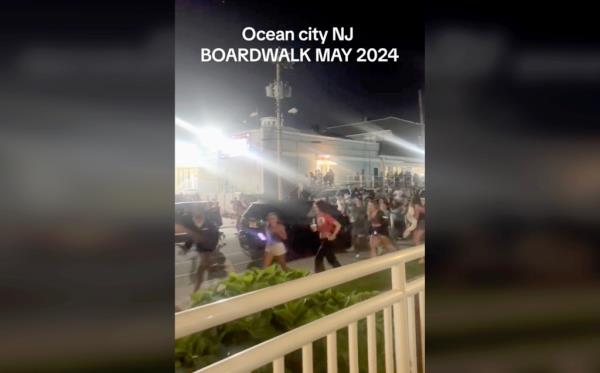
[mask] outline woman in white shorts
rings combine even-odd
[[[264,263],[265,268],[271,265],[274,260],[280,265],[283,270],[287,270],[287,266],[285,256],[287,251],[283,242],[287,239],[287,234],[284,226],[280,221],[278,217],[275,213],[269,213],[266,218],[267,222],[266,227],[266,241]]]

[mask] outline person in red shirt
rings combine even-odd
[[[315,272],[317,273],[324,270],[323,258],[325,257],[331,266],[336,267],[340,267],[341,265],[335,255],[334,241],[341,228],[341,224],[328,212],[334,208],[328,205],[325,201],[320,200],[320,201],[315,202],[316,216],[316,222],[311,225],[312,230],[319,233],[321,244],[315,257]]]

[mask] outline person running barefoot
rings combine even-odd
[[[264,261],[264,266],[265,268],[271,265],[275,261],[280,265],[283,270],[287,270],[288,269],[285,257],[287,251],[283,242],[287,239],[287,235],[285,227],[280,221],[278,216],[272,212],[266,216],[267,223],[265,232],[266,234],[266,243]]]
[[[388,223],[384,216],[384,212],[379,208],[379,204],[375,201],[372,200],[368,202],[367,212],[370,223],[370,242],[371,257],[377,256],[377,247],[382,245],[386,254],[396,249],[395,248],[389,237]]]
[[[320,200],[315,202],[316,216],[316,224],[312,224],[311,227],[314,232],[318,231],[321,242],[320,246],[315,257],[315,273],[321,272],[325,269],[324,267],[323,258],[325,257],[332,267],[340,267],[341,265],[336,257],[335,252],[334,241],[341,228],[341,224],[329,212],[334,208],[330,206],[324,201]]]

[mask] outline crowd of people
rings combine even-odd
[[[425,236],[425,196],[423,188],[391,188],[375,191],[362,188],[355,188],[349,193],[336,196],[335,205],[325,200],[317,200],[314,204],[314,218],[311,228],[314,232],[318,232],[321,243],[316,253],[314,261],[314,272],[320,272],[324,270],[324,257],[333,268],[341,265],[335,254],[335,241],[342,226],[339,220],[333,216],[338,216],[350,222],[352,246],[349,251],[354,251],[358,258],[361,246],[368,245],[370,256],[374,257],[382,253],[388,253],[396,250],[395,242],[399,240],[410,240],[413,245],[423,244]],[[288,268],[285,262],[286,249],[282,242],[287,238],[284,225],[275,213],[269,213],[267,220],[266,233],[267,240],[264,265],[269,266],[275,261],[284,268]]]
[[[395,251],[397,242],[408,239],[414,245],[423,244],[425,236],[425,196],[424,189],[412,185],[407,187],[403,182],[388,187],[375,189],[355,188],[338,193],[333,200],[317,199],[313,205],[311,230],[319,235],[320,244],[314,257],[314,272],[324,271],[324,258],[333,268],[341,265],[336,256],[336,240],[342,228],[342,219],[351,232],[351,246],[349,250],[359,257],[361,249],[367,247],[371,257]],[[201,285],[204,272],[208,265],[211,250],[209,246],[216,245],[214,230],[221,224],[214,224],[210,214],[214,209],[194,211],[190,221],[181,228],[190,234],[191,241],[186,245],[196,247],[201,258],[196,289]],[[275,263],[287,270],[286,256],[287,250],[285,244],[288,234],[284,223],[276,213],[268,212],[264,229],[265,245],[263,266],[267,267]],[[231,202],[239,226],[241,215],[249,204],[241,196],[234,198]]]
[[[363,236],[380,236],[376,241],[387,250],[392,246],[392,241],[410,238],[415,246],[424,242],[425,209],[425,196],[423,188],[412,188],[389,188],[376,191],[354,188],[351,193],[336,197],[337,208],[340,212],[348,217],[352,226],[353,237],[359,238]]]
[[[410,188],[408,189],[417,188],[424,188],[424,177],[415,172],[411,172],[410,170],[401,170],[399,171],[389,171],[378,177],[374,176],[368,180],[364,173],[358,172],[354,175],[352,182],[356,185],[363,185],[371,183],[383,188]]]
[[[411,172],[410,170],[400,170],[402,171],[388,172],[383,176],[383,187],[388,188],[424,188],[424,177],[415,172]]]
[[[335,175],[334,170],[330,169],[324,173],[321,169],[316,169],[313,173],[313,171],[309,172],[306,176],[307,181],[306,184],[311,187],[321,186],[330,187],[335,185]]]

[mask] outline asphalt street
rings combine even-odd
[[[175,304],[182,309],[189,308],[189,297],[192,292],[195,278],[194,274],[197,264],[197,254],[194,250],[183,255],[180,249],[175,248]],[[234,221],[230,219],[224,219],[223,225],[220,230],[226,235],[225,241],[226,245],[219,251],[225,256],[225,271],[229,272],[233,271],[237,272],[241,272],[247,269],[252,260],[240,247]],[[365,251],[360,253],[358,258],[354,252],[340,253],[337,254],[338,258],[342,265],[351,263],[369,258],[369,253]],[[293,268],[303,269],[313,271],[314,256],[291,261],[288,265]],[[400,249],[406,248],[412,246],[411,242],[405,241],[396,242],[396,246]],[[204,281],[202,287],[210,286],[214,282],[219,280],[219,278],[214,278]],[[257,264],[260,265],[260,257]]]

